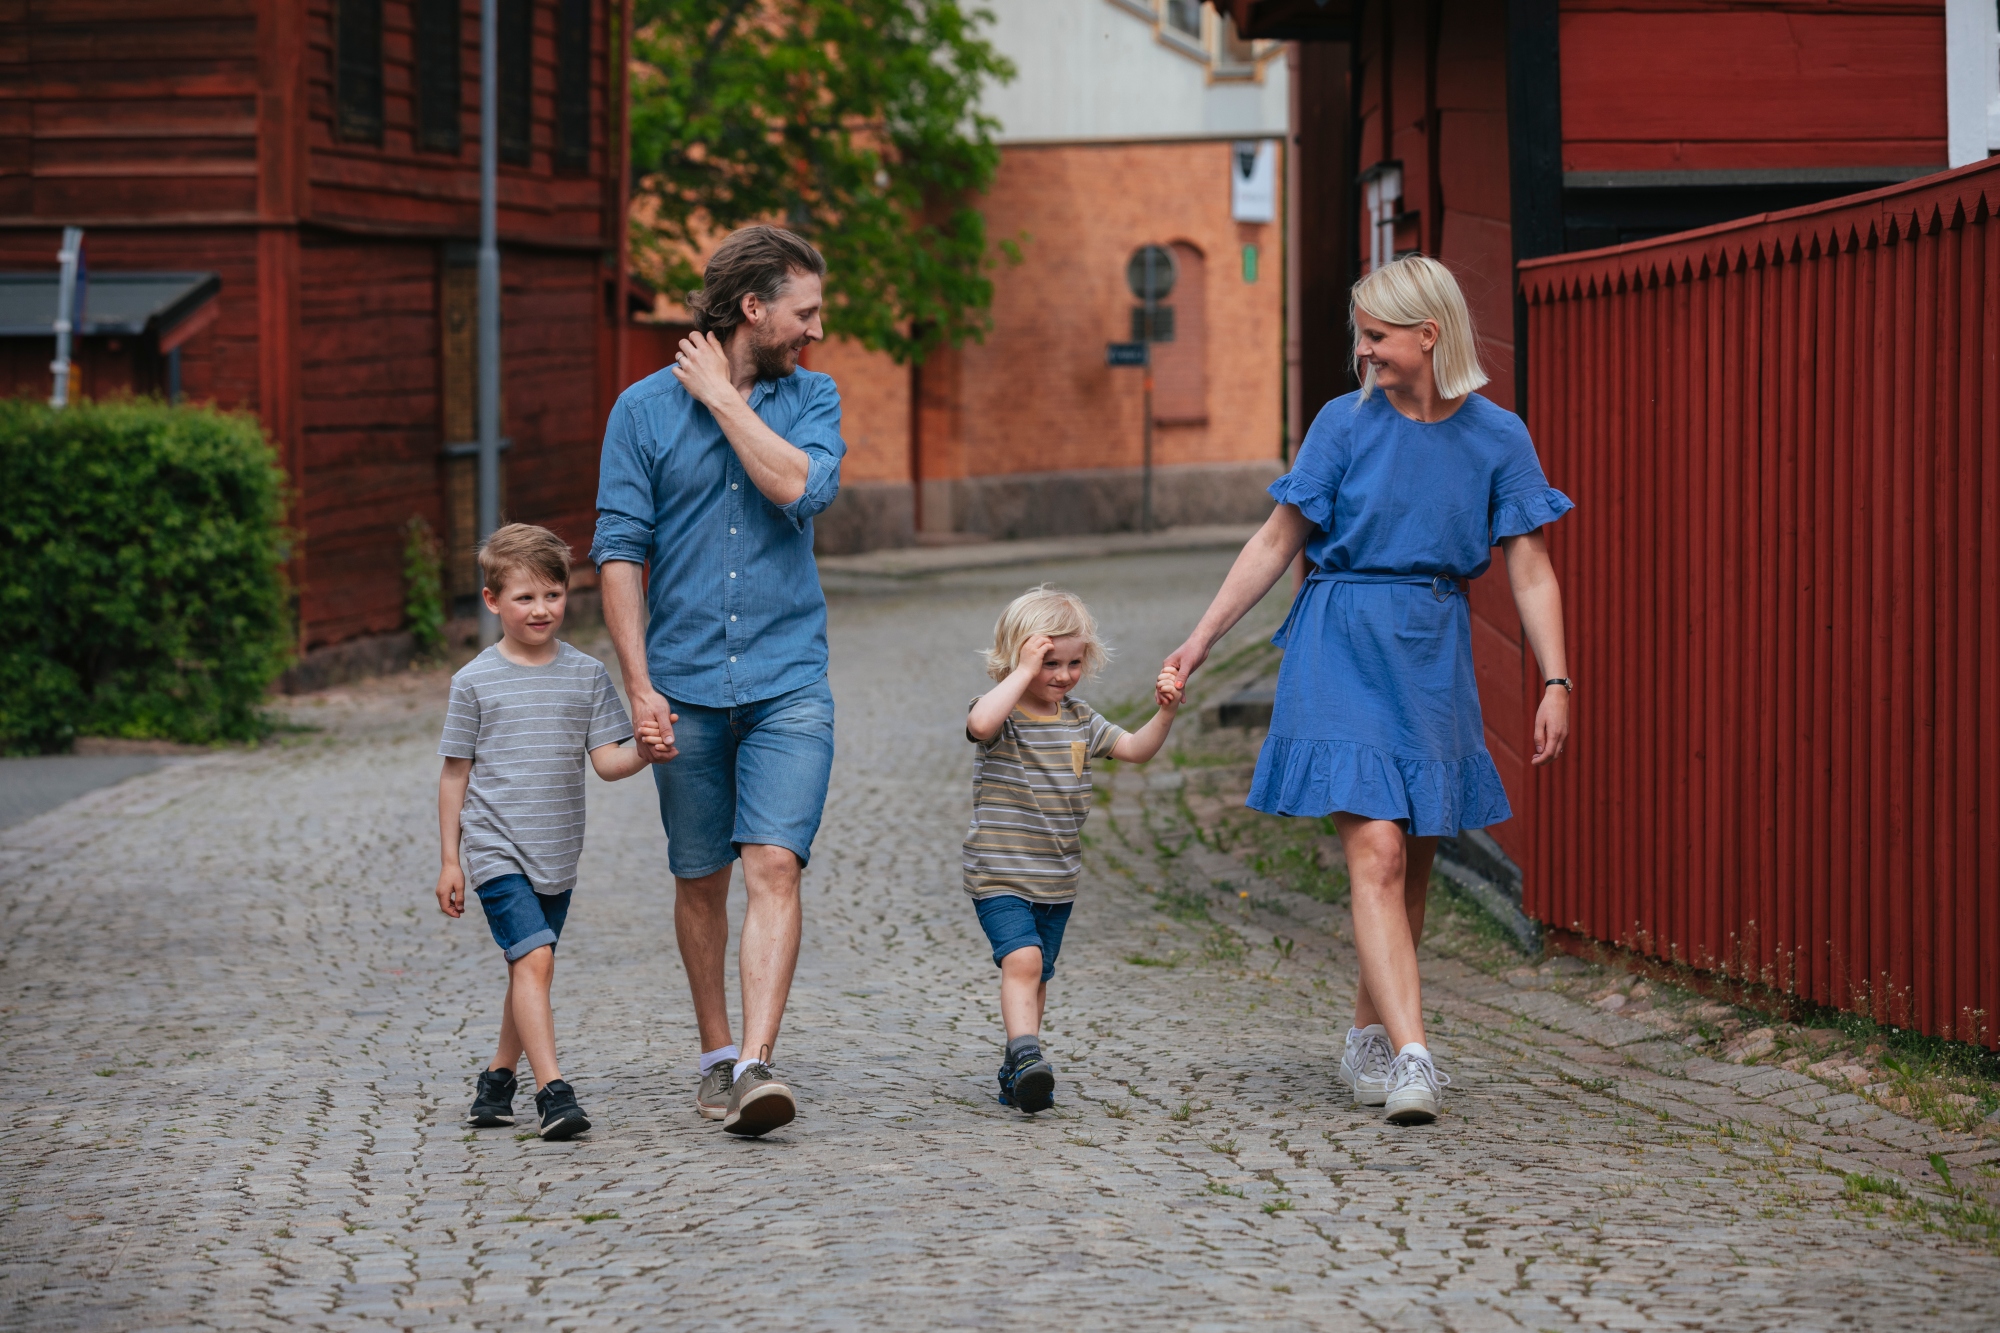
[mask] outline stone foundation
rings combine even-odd
[[[912,489],[907,483],[864,482],[843,485],[833,504],[814,518],[814,550],[817,555],[844,555],[879,549],[911,545],[914,539]]]
[[[980,533],[996,540],[1135,530],[1140,527],[1142,479],[1141,469],[1096,469],[1058,472],[1005,474],[925,482],[925,529]],[[1259,522],[1269,515],[1273,504],[1264,488],[1284,469],[1274,458],[1257,462],[1159,467],[1153,471],[1153,514],[1155,527]]]

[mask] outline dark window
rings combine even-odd
[[[462,97],[461,60],[462,41],[460,0],[414,0],[414,50],[416,73],[417,140],[419,148],[456,154],[460,150]]]
[[[503,163],[526,166],[531,164],[533,0],[499,0],[498,13],[499,155]]]
[[[342,138],[380,144],[382,139],[383,115],[382,34],[382,0],[338,0],[335,17],[335,72],[338,134]]]
[[[555,164],[559,170],[580,171],[588,169],[591,134],[591,20],[593,0],[558,0],[556,130]]]

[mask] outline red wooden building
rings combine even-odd
[[[1892,313],[2000,306],[2000,267],[1946,271],[1925,245],[1984,246],[1991,193],[1956,182],[1920,188],[1923,206],[1872,202],[1866,192],[1931,177],[1991,138],[1983,106],[1962,96],[1962,66],[1992,75],[1994,13],[1924,0],[1215,0],[1248,35],[1298,39],[1295,135],[1301,420],[1346,388],[1345,288],[1374,259],[1421,248],[1454,268],[1470,298],[1495,400],[1527,416],[1550,468],[1585,516],[1550,533],[1574,628],[1579,740],[1562,772],[1534,773],[1526,762],[1538,682],[1501,572],[1474,584],[1475,649],[1491,746],[1518,815],[1490,832],[1488,869],[1524,885],[1527,910],[1547,923],[1973,1040],[2000,1041],[1990,875],[1966,829],[1993,822],[1978,738],[1991,729],[1992,698],[1968,685],[1963,661],[1889,680],[1860,637],[1820,641],[1792,611],[1846,578],[1847,565],[1786,564],[1773,550],[1894,542],[1909,486],[1866,499],[1876,518],[1783,504],[1787,480],[1810,470],[1901,476],[1910,432],[1876,412],[1836,441],[1799,384],[1831,403],[1877,366],[1835,376],[1817,359],[1843,340],[1906,353],[1933,341],[1923,318],[1898,324]],[[1982,617],[1991,597],[1991,542],[1972,522],[1953,549],[1895,564],[1874,656],[1931,663],[1937,629],[1891,607],[1930,599],[1930,555]],[[2000,446],[1987,408],[1960,417],[1924,479],[1950,496],[1989,494]],[[1686,353],[1663,371],[1595,324],[1550,313],[1564,300],[1658,311],[1643,336]],[[1953,351],[1913,393],[1990,400],[1993,348],[1953,329]],[[1880,288],[1788,315],[1777,293],[1837,271],[1829,256],[1846,247]],[[1733,654],[1754,644],[1788,662],[1814,660],[1815,714]],[[1784,815],[1828,789],[1859,794],[1845,811],[1848,831],[1889,821],[1879,840]],[[1684,484],[1692,459],[1712,468],[1729,521],[1707,522]],[[1934,694],[1978,719],[1948,737],[1930,730]],[[1654,239],[1737,221],[1754,243]],[[1857,717],[1873,746],[1824,748]],[[1716,706],[1745,725],[1729,738],[1703,732]],[[1934,868],[1909,848],[1935,833],[1945,850]],[[1653,654],[1627,652],[1639,630],[1658,631]],[[1763,214],[1811,207],[1812,213],[1763,226]],[[1668,532],[1669,513],[1690,516],[1690,532]],[[1680,804],[1662,798],[1663,781],[1683,783]],[[1934,787],[1932,770],[1975,777]],[[1662,744],[1632,742],[1657,724]]]
[[[398,630],[403,618],[402,529],[421,515],[446,539],[452,593],[471,594],[472,463],[449,447],[474,438],[474,248],[478,232],[479,2],[469,0],[9,0],[0,14],[0,271],[52,272],[62,226],[82,226],[91,277],[131,271],[215,274],[214,318],[177,346],[184,395],[257,412],[280,449],[294,489],[302,648]],[[616,387],[624,155],[618,0],[501,0],[499,225],[502,259],[504,494],[506,516],[550,525],[580,547],[590,538],[601,425]],[[29,359],[8,392],[46,395],[48,376]],[[84,393],[120,388],[118,376],[85,368]]]

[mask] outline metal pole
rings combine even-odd
[[[500,424],[500,272],[497,244],[498,70],[498,0],[481,0],[481,80],[480,237],[477,272],[478,445],[477,532],[482,543],[499,525],[500,503],[499,450]],[[482,644],[492,644],[500,638],[498,619],[481,601],[480,634]]]
[[[1153,530],[1153,394],[1154,384],[1151,348],[1156,338],[1157,304],[1155,278],[1156,249],[1149,245],[1145,250],[1144,340],[1145,360],[1143,369],[1142,484],[1140,530],[1147,533]]]
[[[68,404],[71,369],[72,336],[78,273],[83,229],[66,226],[58,256],[60,268],[57,315],[53,325],[56,338],[56,354],[51,366],[54,378],[50,406],[60,410]]]

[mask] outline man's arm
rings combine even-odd
[[[600,566],[600,591],[603,616],[621,668],[639,744],[648,750],[648,762],[666,762],[677,755],[672,727],[673,716],[666,700],[652,687],[644,642],[645,618],[642,565],[613,559]],[[646,740],[656,728],[659,740],[648,747]]]
[[[794,504],[805,494],[810,474],[810,459],[806,451],[786,441],[761,420],[732,381],[728,357],[720,341],[708,333],[698,330],[680,342],[681,359],[669,367],[690,394],[710,410],[737,455],[753,485],[774,504],[783,507]]]

